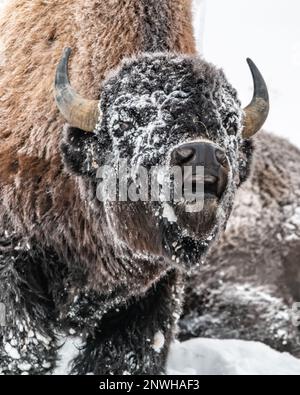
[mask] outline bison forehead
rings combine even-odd
[[[237,116],[241,116],[240,104],[236,92],[228,82],[223,72],[217,69],[212,65],[197,57],[186,57],[156,54],[146,55],[145,54],[137,58],[125,61],[118,71],[114,73],[113,77],[109,77],[104,84],[104,92],[105,100],[109,105],[117,100],[117,102],[124,101],[120,96],[139,96],[144,98],[137,103],[144,105],[144,99],[150,103],[150,98],[147,100],[146,96],[150,96],[155,105],[159,104],[172,107],[176,103],[185,103],[184,99],[189,97],[189,103],[194,102],[198,112],[219,111],[222,115],[225,111],[235,112]]]

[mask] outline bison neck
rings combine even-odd
[[[192,25],[191,0],[127,0],[123,1],[107,0],[80,0],[74,8],[77,25],[77,30],[74,30],[77,51],[73,63],[73,80],[82,93],[97,98],[100,84],[111,69],[117,67],[123,58],[132,56],[142,52],[161,52],[168,51],[188,54],[192,54],[196,51]]]
[[[191,0],[163,0],[159,1],[155,0],[141,0],[140,10],[141,32],[140,30],[142,44],[141,45],[142,51],[149,52],[157,52],[172,51],[186,53],[191,53],[195,51],[192,30],[191,19],[192,21],[191,10]]]

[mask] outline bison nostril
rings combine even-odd
[[[223,167],[227,167],[228,166],[228,162],[227,157],[224,151],[217,149],[215,152],[216,158],[220,165],[221,164]]]
[[[176,164],[178,165],[182,165],[188,162],[194,157],[195,153],[195,152],[194,148],[190,147],[179,147],[174,151],[173,156],[173,158]]]

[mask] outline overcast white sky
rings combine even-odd
[[[243,103],[247,104],[251,97],[252,91],[251,76],[245,61],[246,57],[251,57],[257,64],[263,73],[270,89],[271,103],[271,112],[265,128],[288,138],[300,146],[300,127],[299,123],[300,107],[300,0],[206,0],[206,13],[203,45],[205,58],[219,66],[223,67],[229,79],[239,92]],[[194,0],[199,4],[203,0]]]

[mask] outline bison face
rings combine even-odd
[[[199,58],[160,54],[146,54],[124,62],[103,84],[100,103],[96,105],[91,102],[75,103],[81,99],[76,95],[71,104],[81,110],[85,105],[87,110],[72,125],[90,131],[92,123],[93,135],[85,138],[85,144],[78,151],[83,157],[75,167],[68,153],[73,152],[69,145],[78,140],[74,137],[64,144],[65,161],[72,167],[83,168],[83,163],[93,162],[99,170],[98,196],[102,202],[108,228],[117,243],[138,256],[164,257],[165,261],[187,269],[198,263],[210,244],[225,227],[232,208],[236,190],[247,176],[251,151],[250,137],[261,127],[268,113],[268,100],[266,87],[260,74],[253,63],[249,62],[255,82],[255,93],[252,103],[243,111],[236,92],[228,82],[223,72]],[[170,169],[170,194],[168,199],[163,195],[165,179],[161,175],[161,169]],[[200,193],[187,198],[184,193],[186,184],[190,185],[193,193],[201,183]],[[178,185],[177,176],[182,182],[181,189],[183,193],[179,200],[174,198],[174,191]],[[103,166],[113,171],[109,175],[110,183],[104,184]],[[62,98],[57,95],[57,101],[66,118],[68,114],[61,104]],[[158,193],[153,194],[154,186],[158,186]],[[61,75],[66,73],[61,62]]]

